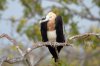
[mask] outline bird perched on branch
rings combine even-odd
[[[49,42],[47,41],[52,42],[56,42],[61,43],[65,42],[65,40],[63,30],[63,24],[62,17],[58,15],[57,15],[53,12],[49,12],[45,17],[41,19],[40,23],[41,29],[42,41],[45,42]],[[55,60],[55,62],[57,62],[59,57],[58,56],[58,55],[60,51],[63,47],[64,46],[53,46],[47,45],[48,48],[50,52]]]

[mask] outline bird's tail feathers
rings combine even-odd
[[[58,58],[58,53],[57,52],[59,51],[56,51],[55,47],[53,47],[49,45],[47,46],[54,59],[56,63],[58,61],[59,57]]]

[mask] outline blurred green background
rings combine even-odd
[[[52,11],[62,16],[64,24],[64,31],[66,39],[70,37],[78,34],[91,33],[99,33],[100,31],[100,0],[0,0],[0,35],[3,33],[5,33],[14,38],[19,42],[20,47],[24,50],[28,47],[32,47],[33,43],[41,41],[41,37],[40,30],[39,20],[49,12]],[[74,41],[72,41],[72,44],[74,45],[73,49],[72,47],[64,47],[60,54],[61,60],[59,66],[100,66],[100,40],[93,36],[90,37],[85,39],[78,39]],[[48,51],[46,47],[41,47],[43,48],[39,48],[33,51],[34,61],[39,61],[36,66],[53,66],[54,64],[53,60],[50,54]],[[0,57],[5,56],[7,56],[11,58],[17,56],[19,56],[19,54],[17,50],[13,45],[11,42],[6,39],[2,38],[4,39],[0,39]],[[3,63],[3,66],[25,66],[25,62],[20,62],[13,64]],[[42,59],[40,62],[39,59],[40,58]],[[41,53],[41,57],[40,55]],[[34,63],[35,65],[35,62]]]

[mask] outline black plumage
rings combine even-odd
[[[57,16],[55,19],[55,26],[56,34],[57,38],[56,36],[56,42],[62,43],[66,41],[65,40],[63,30],[63,24],[62,17],[61,16]],[[47,25],[48,21],[44,22],[42,22],[41,25],[41,29],[42,41],[45,42],[49,41],[47,35],[47,30],[48,32],[47,27]],[[54,57],[56,63],[57,59],[58,61],[58,56],[56,50],[57,47],[57,49],[59,54],[60,50],[64,47],[62,46],[57,46],[55,49],[55,47],[48,45],[47,46],[48,48],[53,57]]]

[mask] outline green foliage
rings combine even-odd
[[[64,8],[61,8],[54,6],[51,8],[51,12],[52,11],[58,15],[64,15],[62,17],[65,24],[67,24],[68,23],[70,18],[71,18],[71,15],[67,13],[66,13]]]
[[[67,9],[68,8],[64,8],[69,4],[73,4],[77,5],[79,3],[78,0],[55,0],[55,2],[61,6],[61,7],[53,5],[54,6],[50,6],[46,9],[49,9],[47,10],[41,6],[43,5],[41,4],[43,0],[20,0],[20,1],[24,7],[24,15],[22,19],[20,20],[16,30],[20,35],[20,31],[21,32],[23,28],[27,28],[26,29],[24,32],[30,40],[39,41],[41,40],[40,26],[36,23],[35,23],[31,25],[27,25],[30,27],[25,27],[25,26],[27,23],[29,21],[24,18],[34,18],[36,16],[40,17],[44,15],[44,11],[45,12],[49,10],[53,11],[54,12],[58,15],[60,15],[64,18],[63,19],[65,26],[67,25],[71,27],[70,28],[69,31],[68,36],[72,36],[75,35],[80,34],[79,29],[76,22],[72,21],[74,22],[70,22],[73,17],[72,14],[69,13]],[[99,48],[100,51],[100,40],[98,39],[97,38],[97,37],[92,36],[87,38],[82,38],[72,41],[70,41],[76,45],[80,45],[82,44],[83,49],[84,47],[84,52],[88,54],[93,52],[95,49]],[[99,56],[100,54],[95,55],[95,58],[92,58],[92,60],[85,63],[86,65],[84,66],[98,66],[100,62]],[[56,66],[78,66],[76,65],[80,63],[75,59],[71,62],[73,63],[68,63],[68,61],[63,59],[64,60],[59,61],[58,65]],[[6,6],[6,1],[8,0],[0,0],[0,10],[4,10]],[[91,28],[87,31],[90,32],[100,33],[100,28],[99,30],[100,26],[99,28],[95,28],[96,26],[92,27],[89,27]],[[94,2],[96,7],[97,6],[100,7],[100,0],[93,0],[93,4]],[[16,17],[11,17],[10,21],[11,19],[11,22],[15,23],[14,22],[16,21],[15,18]],[[16,50],[15,46],[11,46],[11,49],[15,51],[16,51]],[[55,64],[53,61],[51,62],[52,66],[55,66]],[[13,58],[13,57],[10,53],[9,58]],[[20,46],[21,47],[23,47],[21,43]],[[83,10],[81,13],[82,13],[85,11]],[[76,13],[74,10],[72,11]],[[7,66],[9,65],[4,65]],[[86,32],[85,30],[84,32]],[[2,53],[1,51],[0,53]]]
[[[4,66],[14,66],[14,64],[10,64],[6,62],[5,62],[1,65]]]
[[[31,39],[36,40],[41,40],[41,35],[39,27],[39,25],[35,23],[34,25],[29,26],[25,32],[27,36]]]
[[[77,23],[73,22],[69,25],[71,26],[70,31],[70,35],[75,35],[79,34],[78,27],[77,28]]]
[[[41,5],[41,1],[39,0],[21,0],[21,1],[25,8],[24,13],[25,18],[26,17],[30,17],[31,16],[32,17],[36,15],[36,14],[41,15],[43,14],[43,10]]]
[[[69,14],[62,14],[64,15],[63,18],[64,23],[67,24],[68,23],[70,18],[71,18],[71,15]]]
[[[0,0],[0,10],[4,10],[5,9],[5,5],[4,5],[6,2],[6,0]]]
[[[8,58],[12,59],[10,58],[14,58],[14,55],[13,54],[9,54],[8,57]]]
[[[24,19],[21,19],[17,29],[17,32],[20,32],[22,28],[23,28],[27,21],[27,20],[23,18]]]
[[[92,44],[92,48],[94,48],[94,49],[98,46],[100,46],[100,42],[99,44],[100,40],[99,39],[100,37],[99,36],[93,37],[95,36],[92,36],[87,39],[89,39],[88,42],[89,40]],[[87,31],[90,33],[100,33],[100,31],[99,27],[91,26],[89,30]]]
[[[51,62],[52,66],[69,66],[67,62],[67,60],[61,59],[63,60],[59,60],[59,62],[55,63],[52,59]]]
[[[16,51],[18,51],[16,47],[17,46],[12,45],[10,46],[11,50]],[[19,42],[18,46],[21,48],[23,48],[24,47],[21,42],[20,44]]]
[[[73,3],[78,4],[78,0],[72,0]]]
[[[17,50],[15,46],[14,45],[9,47],[11,48],[11,49],[15,51]]]
[[[36,11],[38,15],[44,15],[42,13],[43,11],[40,3],[37,2],[34,6],[35,10],[35,13]]]
[[[61,2],[63,2],[67,4],[69,3],[70,4],[71,3],[78,4],[78,0],[58,0],[59,4]]]
[[[31,26],[29,26],[25,32],[27,36],[31,39],[35,38],[34,37],[33,30],[33,25]]]
[[[17,21],[15,20],[15,16],[12,16],[11,18],[11,22],[15,23],[13,22]]]
[[[100,0],[93,0],[93,4],[94,2],[99,8],[100,6]]]

